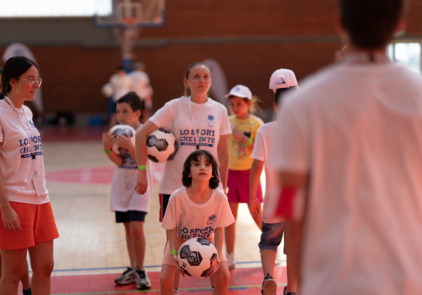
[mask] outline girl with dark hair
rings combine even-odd
[[[228,160],[227,138],[231,131],[227,110],[224,105],[215,101],[208,97],[208,91],[212,82],[210,69],[205,64],[197,62],[187,66],[184,76],[185,95],[168,102],[151,117],[146,122],[136,133],[136,156],[138,168],[138,179],[135,189],[140,194],[145,193],[149,184],[146,175],[146,139],[150,133],[159,128],[165,129],[173,134],[178,142],[179,147],[174,159],[165,163],[164,173],[158,189],[160,205],[160,222],[164,216],[170,195],[182,185],[181,177],[184,161],[193,150],[206,150],[210,152],[219,164],[219,171],[221,179],[221,186],[225,189],[227,184]],[[174,288],[178,289],[178,282],[176,277]]]
[[[33,274],[32,279],[32,289],[34,294],[50,294],[50,279],[54,264],[53,259],[53,240],[59,236],[56,226],[46,186],[42,147],[40,135],[32,120],[32,113],[29,108],[22,104],[26,101],[33,101],[35,97],[35,92],[40,87],[42,80],[39,76],[38,67],[34,62],[24,57],[11,57],[5,64],[2,73],[2,90],[0,96],[0,207],[0,245],[3,271],[0,283],[0,294],[17,294],[19,282],[24,275],[27,268],[26,259],[27,252],[29,252]]]
[[[217,164],[212,154],[204,150],[197,150],[190,154],[184,163],[182,177],[184,186],[175,191],[171,196],[168,204],[167,211],[162,223],[162,227],[167,230],[168,243],[167,243],[163,259],[160,280],[161,294],[173,294],[173,280],[177,269],[178,257],[178,250],[182,243],[190,238],[199,237],[206,238],[215,244],[218,252],[219,266],[212,275],[215,283],[213,294],[227,294],[230,275],[226,258],[222,250],[224,241],[224,228],[234,222],[234,218],[232,214],[225,194],[222,190],[218,188],[219,181],[218,168]]]

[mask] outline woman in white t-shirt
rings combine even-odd
[[[53,257],[53,240],[59,236],[56,226],[46,187],[42,145],[40,135],[32,120],[32,113],[29,108],[22,104],[26,101],[33,101],[42,81],[39,75],[37,66],[33,61],[21,56],[11,58],[5,63],[2,75],[2,90],[0,96],[0,205],[1,212],[0,219],[0,245],[2,261],[2,276],[0,282],[1,294],[17,294],[19,282],[26,270],[26,256],[29,251],[32,273],[32,289],[35,294],[50,294],[50,279],[54,264]]]
[[[146,150],[146,138],[154,131],[161,128],[171,132],[176,138],[179,147],[174,159],[165,163],[164,175],[159,186],[160,214],[160,221],[162,221],[171,194],[182,186],[182,179],[183,163],[192,151],[201,149],[209,151],[218,162],[221,184],[225,190],[227,184],[228,164],[228,157],[227,138],[231,131],[227,110],[224,106],[208,97],[208,91],[212,82],[210,70],[205,64],[197,62],[187,66],[184,77],[185,95],[168,102],[151,117],[136,133],[136,156],[139,173],[135,190],[142,195],[147,189],[148,183],[145,168],[147,151]],[[176,275],[173,288],[178,289],[178,277]]]
[[[146,162],[146,139],[148,135],[157,129],[162,128],[172,133],[176,138],[179,147],[174,159],[165,163],[164,175],[159,187],[160,205],[160,222],[164,215],[170,195],[177,189],[182,186],[182,172],[183,164],[190,153],[197,149],[208,150],[219,163],[222,186],[226,189],[228,168],[228,160],[227,137],[231,132],[230,124],[228,118],[227,109],[221,104],[213,100],[207,96],[212,81],[209,68],[201,63],[193,63],[186,68],[184,81],[185,89],[185,95],[168,102],[160,109],[136,132],[136,156],[139,167],[143,168]],[[145,193],[148,183],[145,170],[139,170],[138,180],[135,190],[139,193]]]

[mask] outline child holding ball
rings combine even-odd
[[[134,187],[137,179],[137,170],[134,141],[130,138],[123,135],[115,135],[110,132],[103,134],[103,144],[105,152],[111,161],[118,166],[114,173],[111,188],[111,210],[115,212],[116,223],[123,223],[125,230],[127,247],[131,265],[114,281],[118,285],[124,285],[135,283],[138,289],[149,289],[151,285],[150,281],[144,269],[144,260],[146,243],[143,225],[145,217],[149,210],[151,193],[150,187],[144,194],[139,194],[134,191]],[[141,125],[139,121],[143,108],[140,98],[133,92],[129,92],[118,100],[116,104],[116,108],[117,120],[122,124],[128,125],[137,130]],[[113,152],[112,146],[115,142],[120,147],[128,150],[128,152],[117,154]],[[148,161],[144,167],[150,181],[150,171]]]
[[[230,275],[226,258],[223,252],[224,232],[224,228],[234,222],[234,218],[232,214],[225,193],[217,187],[220,181],[218,171],[218,167],[216,161],[210,152],[203,150],[198,150],[191,153],[185,161],[183,167],[182,180],[183,186],[175,191],[170,197],[166,212],[161,226],[167,231],[168,242],[165,249],[162,265],[160,280],[161,294],[174,294],[173,285],[174,275],[178,267],[178,250],[181,244],[186,240],[196,237],[201,237],[210,240],[215,246],[218,252],[219,266],[211,276],[214,276],[215,282],[214,294],[227,294]]]

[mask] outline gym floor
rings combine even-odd
[[[101,140],[102,128],[42,128],[41,132],[46,170],[47,184],[58,228],[61,236],[54,243],[55,268],[53,272],[51,294],[159,294],[159,275],[165,240],[165,232],[158,221],[158,205],[157,190],[163,167],[159,165],[154,165],[154,172],[153,194],[150,211],[144,224],[147,242],[145,266],[152,283],[152,289],[145,291],[136,290],[135,285],[120,287],[114,285],[114,279],[129,264],[123,227],[114,223],[114,215],[109,209],[109,192],[114,166],[103,152]],[[246,204],[242,204],[239,209],[235,253],[236,267],[231,273],[229,294],[260,294],[263,277],[258,246],[260,232],[254,223],[248,211]],[[211,294],[209,280],[203,279],[181,278],[179,294]],[[275,278],[278,284],[278,294],[282,294],[283,287],[286,283],[285,262],[275,268]]]

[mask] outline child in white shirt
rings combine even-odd
[[[214,243],[218,252],[219,262],[219,266],[211,276],[215,276],[215,286],[214,294],[227,294],[230,275],[226,259],[222,250],[224,241],[224,228],[234,222],[234,218],[232,214],[225,193],[218,186],[219,182],[218,167],[216,161],[209,151],[202,150],[197,150],[190,154],[184,163],[182,178],[184,186],[175,191],[171,196],[168,205],[167,210],[162,223],[162,227],[167,230],[168,243],[167,243],[163,259],[160,281],[161,289],[161,294],[173,294],[173,279],[177,269],[178,261],[177,250],[184,241],[194,237],[202,237],[207,239]]]

